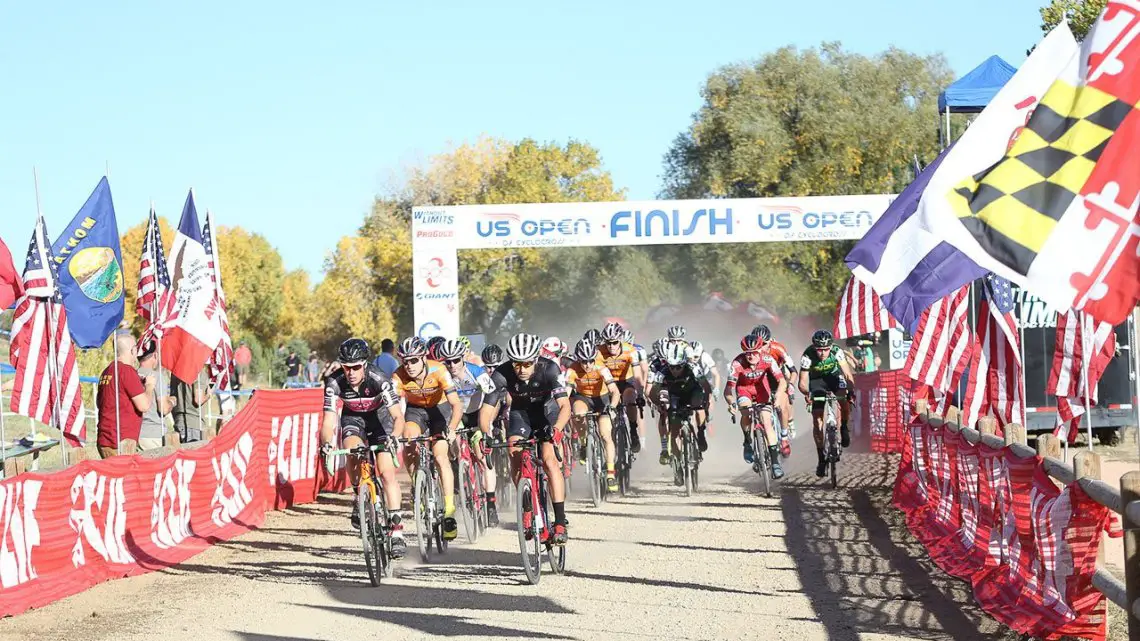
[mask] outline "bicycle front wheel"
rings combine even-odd
[[[421,468],[416,470],[413,494],[413,511],[416,528],[417,542],[421,559],[425,562],[430,561],[430,551],[433,534],[433,510],[429,478],[425,470]]]
[[[600,485],[605,481],[601,479],[603,476],[598,464],[598,444],[592,433],[587,436],[586,449],[587,447],[586,460],[586,474],[589,484],[591,501],[594,507],[599,507],[602,501],[602,495],[603,489]]]
[[[465,531],[468,541],[474,543],[478,537],[478,530],[474,508],[473,470],[469,461],[461,459],[458,465],[458,477],[454,480],[459,489],[459,511],[461,512]]]
[[[357,489],[356,503],[355,507],[360,521],[360,534],[366,566],[370,582],[374,586],[379,586],[382,574],[382,562],[381,555],[377,554],[376,536],[377,522],[375,506],[371,498],[371,493],[367,484],[363,483]]]
[[[537,585],[541,577],[541,544],[536,520],[540,517],[537,508],[537,496],[531,479],[525,477],[520,479],[517,489],[516,504],[517,527],[523,567],[528,580],[532,584]],[[530,518],[526,518],[528,511]]]
[[[437,551],[441,554],[447,551],[449,541],[444,536],[444,505],[443,494],[440,480],[437,473],[431,478],[433,497],[432,505],[434,506],[432,518],[435,544]]]
[[[772,483],[770,471],[771,463],[768,446],[762,432],[763,431],[753,428],[753,441],[754,455],[759,464],[759,468],[758,472],[761,479],[764,495],[768,498],[772,498]]]
[[[687,498],[692,495],[692,460],[690,456],[692,448],[688,425],[686,426],[683,433],[682,440],[681,464],[682,468],[684,488],[684,494]]]

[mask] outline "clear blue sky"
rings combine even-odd
[[[203,0],[181,4],[134,2],[12,2],[0,14],[0,233],[17,258],[25,253],[35,213],[32,166],[38,166],[42,201],[50,232],[57,235],[95,186],[107,162],[121,230],[144,219],[152,198],[161,214],[176,222],[188,188],[195,187],[200,211],[211,207],[220,225],[238,224],[263,233],[281,252],[288,268],[305,267],[318,277],[324,255],[358,226],[374,195],[405,167],[482,133],[509,139],[585,140],[599,148],[616,182],[632,198],[654,198],[659,188],[663,154],[700,104],[699,90],[707,74],[721,65],[755,58],[782,45],[813,46],[832,39],[867,55],[893,45],[921,54],[943,52],[959,76],[995,52],[1016,66],[1040,37],[1039,0],[765,2],[581,1],[569,5],[529,2],[401,2],[349,0],[328,3]]]

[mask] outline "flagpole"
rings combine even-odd
[[[1084,388],[1085,417],[1087,437],[1087,446],[1090,451],[1093,449],[1093,433],[1091,415],[1091,401],[1092,389],[1090,389],[1089,368],[1091,357],[1089,353],[1089,339],[1088,335],[1090,332],[1086,331],[1085,322],[1086,317],[1083,313],[1081,316],[1081,332],[1082,354],[1081,360],[1082,374],[1082,381]]]
[[[59,431],[64,465],[69,466],[69,454],[64,431],[60,399],[62,388],[59,372],[55,340],[55,330],[56,320],[53,305],[47,305],[49,314],[47,331],[48,335],[49,357],[48,365],[50,369],[49,374],[54,382],[53,400],[54,410],[53,422]],[[42,219],[42,206],[38,181],[38,169],[33,165],[33,175],[37,209],[37,233]],[[34,419],[31,423],[34,437],[35,429]],[[45,265],[45,269],[51,269],[51,265]],[[43,238],[44,243],[48,242],[48,238]]]
[[[163,445],[167,445],[165,437],[167,433],[166,416],[164,412],[159,392],[165,388],[169,396],[169,385],[164,386],[163,364],[161,346],[161,340],[156,340],[156,352],[158,361],[156,367],[156,384],[155,399],[162,428]],[[148,218],[148,229],[152,220],[155,224],[150,230],[151,236],[148,246],[151,253],[151,261],[157,273],[157,257],[161,247],[162,241],[156,213],[152,218]],[[158,289],[158,280],[156,272],[155,283],[155,294],[152,298],[151,307],[151,323],[157,322],[159,296]],[[150,209],[152,213],[156,210],[153,198],[150,202]]]
[[[120,409],[119,398],[120,391],[119,362],[119,351],[118,346],[119,338],[116,332],[113,336],[114,370],[114,385],[115,391],[114,396],[116,439],[116,453],[122,455],[121,440]]]

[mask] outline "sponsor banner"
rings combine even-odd
[[[895,370],[900,370],[905,366],[912,344],[912,340],[906,340],[905,335],[902,330],[896,328],[892,328],[887,331],[890,350],[888,362],[888,369]]]
[[[1088,497],[1077,483],[1059,489],[1043,469],[1040,457],[1022,458],[1008,450],[968,442],[959,432],[932,427],[917,417],[902,433],[904,444],[892,502],[905,513],[908,528],[926,548],[932,560],[946,572],[970,583],[976,601],[986,612],[1019,633],[1041,639],[1081,638],[1103,640],[1106,633],[1106,598],[1091,585],[1102,533],[1109,522],[1109,510]]]
[[[459,334],[459,297],[457,252],[451,239],[433,238],[430,244],[424,243],[422,238],[413,253],[413,309],[417,334],[426,339],[438,335],[454,336]],[[414,225],[414,230],[422,231],[423,227],[440,227],[436,224]],[[449,213],[443,220],[453,220]]]
[[[183,450],[161,459],[121,456],[99,461],[87,461],[53,474],[28,473],[0,482],[0,615],[8,616],[51,603],[109,579],[140,574],[180,563],[219,541],[229,540],[263,523],[265,511],[313,501],[319,490],[343,490],[347,481],[341,471],[331,479],[318,458],[322,390],[259,390],[216,438],[200,449]]]
[[[696,243],[761,242],[859,239],[870,228],[895,197],[890,195],[746,199],[728,199],[468,206],[416,208],[413,213],[413,241],[419,243],[433,242],[443,238],[452,240],[459,249],[519,247],[631,245]],[[424,244],[424,251],[431,251],[431,246]],[[427,234],[454,234],[440,237]]]

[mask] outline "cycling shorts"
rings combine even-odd
[[[369,445],[383,445],[392,432],[394,421],[389,411],[385,409],[380,412],[372,413],[366,416],[358,415],[340,415],[340,434],[341,444],[346,439],[352,437],[360,438]]]
[[[749,399],[754,404],[769,404],[773,402],[773,392],[766,387],[762,386],[736,386],[736,394],[738,399],[745,398]]]
[[[642,391],[642,385],[635,379],[627,379],[629,380],[618,381],[616,382],[619,392],[624,396],[627,389],[632,389],[636,394],[640,394]]]
[[[474,412],[469,412],[462,415],[461,426],[465,428],[478,428],[479,424],[479,410]]]
[[[551,399],[539,407],[532,407],[528,409],[511,409],[509,415],[508,437],[520,437],[528,440],[532,435],[540,441],[549,442],[554,441],[553,426],[560,412],[556,399]]]
[[[452,411],[450,403],[443,402],[433,407],[428,408],[417,406],[409,405],[405,412],[405,423],[418,425],[421,433],[439,436],[443,434],[450,422]]]
[[[670,389],[669,396],[669,409],[681,407],[688,407],[698,409],[706,407],[707,403],[707,397],[702,388],[698,386],[693,386],[686,390],[682,390],[675,392]]]
[[[837,373],[817,378],[811,378],[809,381],[809,396],[813,397],[818,394],[821,395],[830,392],[836,395],[839,401],[845,401],[848,389],[846,380],[841,374]],[[825,402],[813,400],[812,407],[814,411],[823,411]]]
[[[610,407],[610,399],[608,394],[597,397],[584,396],[575,393],[570,395],[570,400],[572,405],[577,402],[581,402],[587,405],[587,411],[601,414],[607,411]]]

